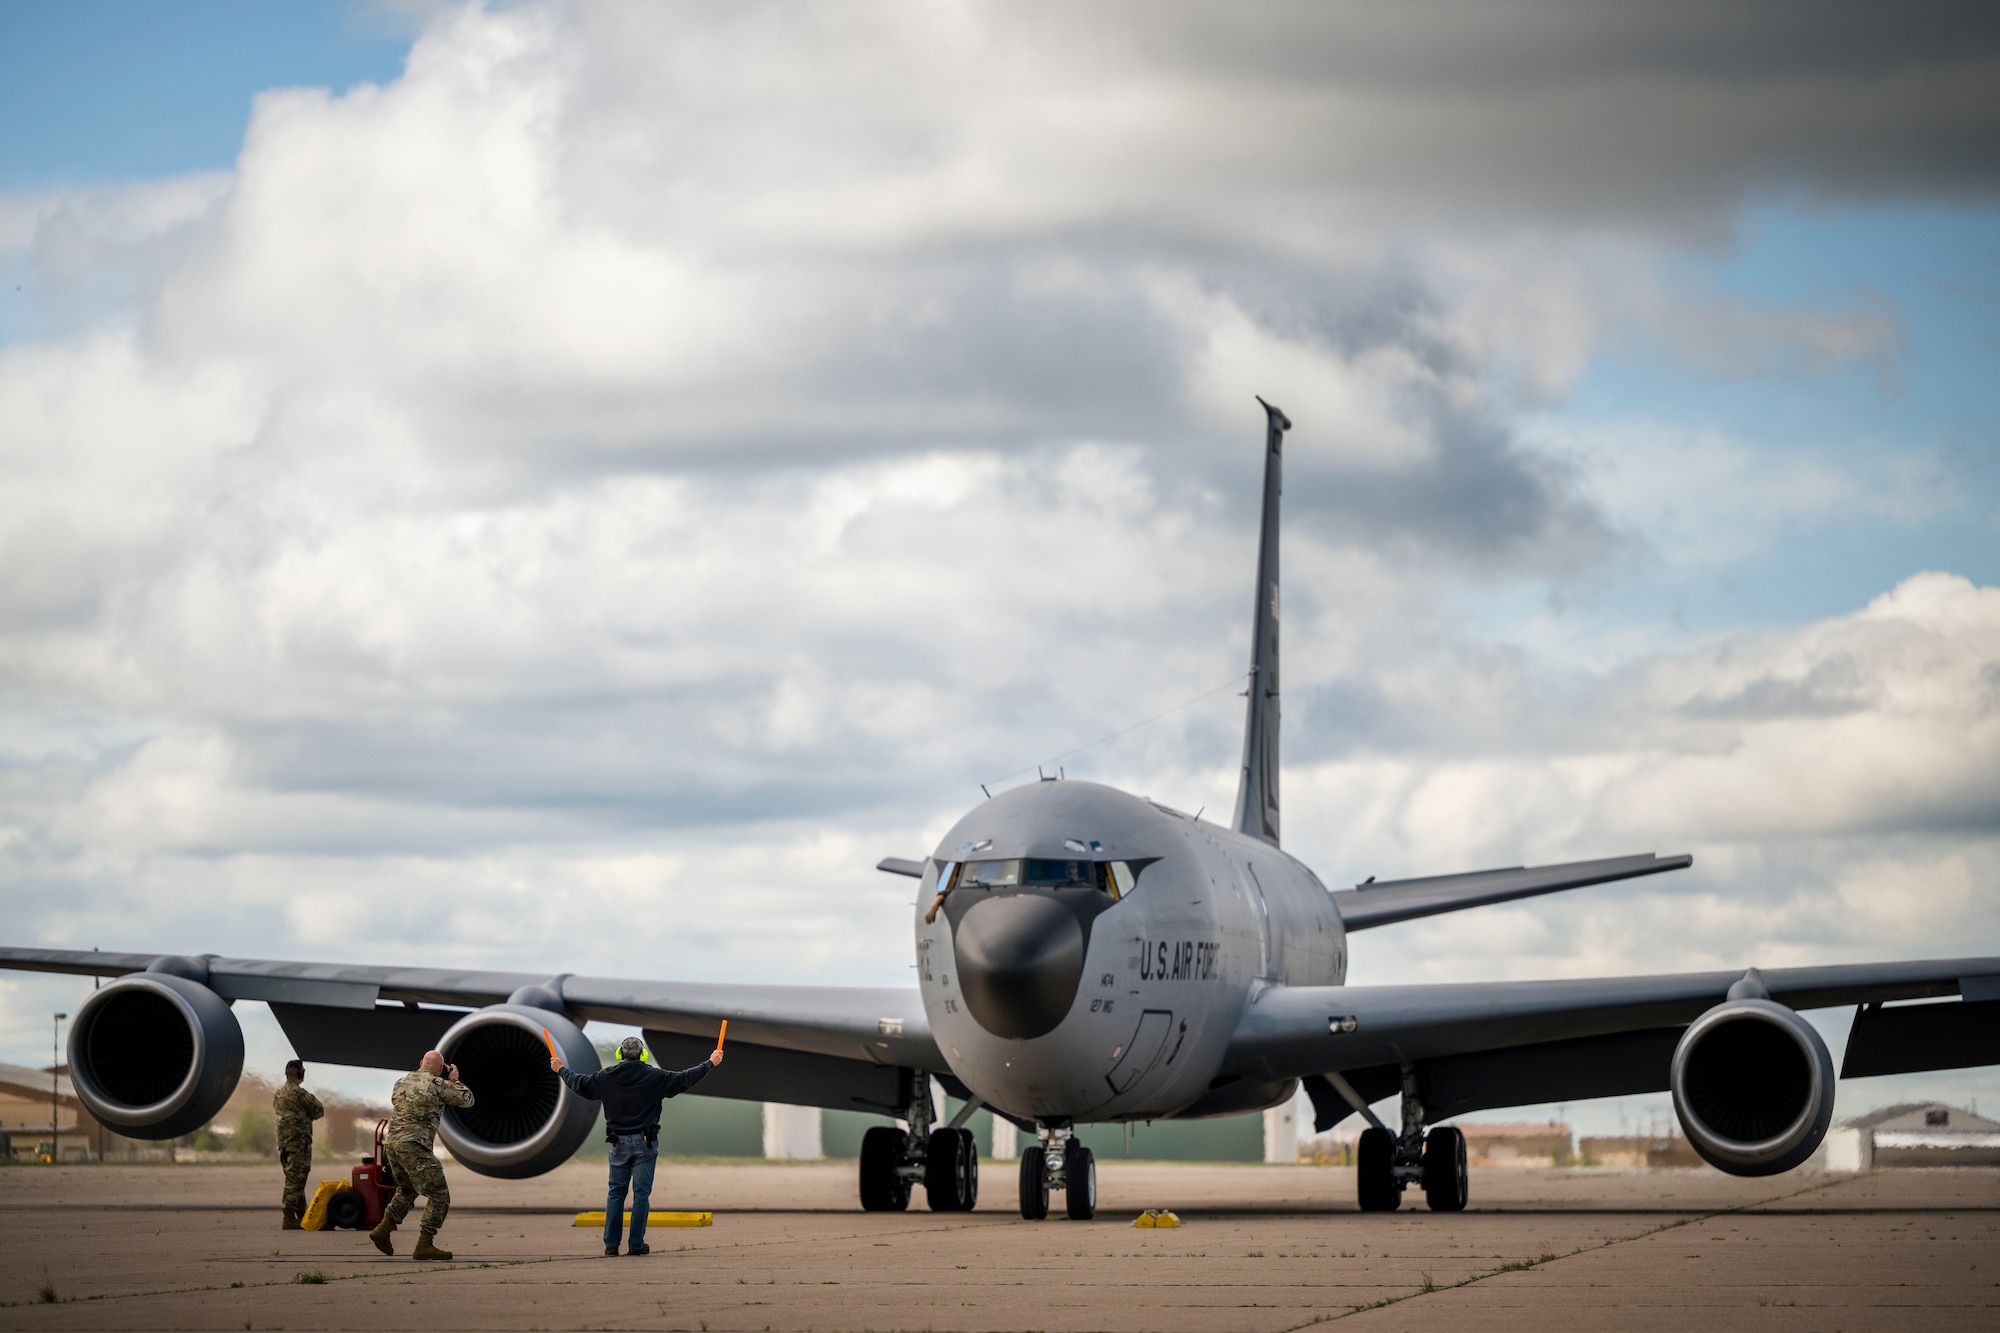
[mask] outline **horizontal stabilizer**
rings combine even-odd
[[[875,868],[887,873],[916,878],[921,878],[925,872],[926,865],[924,861],[895,857],[884,857]]]
[[[1329,894],[1349,932],[1569,889],[1686,868],[1692,864],[1691,855],[1660,856],[1647,854],[1532,868],[1516,867],[1442,876],[1372,883]]]

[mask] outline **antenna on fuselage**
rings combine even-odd
[[[1248,697],[1242,766],[1233,825],[1235,830],[1279,846],[1279,742],[1280,726],[1279,675],[1279,517],[1282,488],[1282,438],[1292,424],[1282,410],[1258,398],[1267,415],[1267,434]]]

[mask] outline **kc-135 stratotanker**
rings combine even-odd
[[[1095,1162],[1076,1125],[1250,1113],[1288,1102],[1303,1083],[1321,1130],[1360,1114],[1356,1191],[1362,1210],[1393,1210],[1414,1183],[1434,1211],[1462,1210],[1469,1198],[1464,1135],[1441,1121],[1481,1109],[1668,1091],[1688,1140],[1716,1168],[1746,1177],[1784,1172],[1806,1161],[1830,1125],[1836,1073],[1826,1044],[1798,1010],[1856,1005],[1842,1077],[2000,1064],[2000,957],[1527,982],[1344,986],[1351,934],[1415,918],[1688,867],[1691,857],[1646,855],[1386,882],[1333,891],[1279,845],[1279,510],[1286,415],[1267,403],[1263,494],[1240,788],[1228,828],[1099,784],[1047,779],[1002,792],[967,812],[925,861],[885,858],[879,869],[921,880],[913,928],[918,985],[901,989],[722,984],[126,953],[0,948],[0,967],[116,978],[81,1002],[68,1040],[72,1085],[95,1117],[126,1136],[165,1140],[209,1121],[238,1083],[244,1052],[233,1001],[267,1002],[303,1060],[407,1070],[432,1046],[458,1065],[477,1102],[447,1112],[440,1133],[459,1163],[491,1176],[526,1178],[565,1162],[591,1131],[596,1112],[550,1074],[544,1029],[579,1070],[600,1063],[581,1027],[591,1019],[639,1026],[664,1063],[697,1062],[726,1018],[733,1055],[695,1093],[880,1113],[902,1122],[868,1131],[860,1159],[859,1201],[866,1210],[902,1210],[920,1182],[934,1211],[966,1211],[978,1198],[978,1159],[966,1121],[982,1105],[1036,1137],[1019,1159],[1020,1214],[1044,1218],[1055,1190],[1073,1219],[1096,1212]],[[965,1104],[941,1125],[933,1081]],[[1400,1095],[1399,1124],[1384,1124],[1369,1107]]]

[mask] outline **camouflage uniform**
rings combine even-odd
[[[464,1084],[418,1070],[399,1078],[391,1092],[392,1116],[384,1140],[384,1154],[394,1174],[398,1192],[384,1210],[391,1227],[402,1224],[420,1194],[428,1200],[420,1225],[421,1232],[434,1236],[441,1227],[450,1207],[450,1196],[441,1165],[432,1151],[438,1124],[446,1107],[472,1107],[474,1095]]]
[[[302,1215],[307,1207],[304,1190],[312,1162],[312,1122],[323,1117],[324,1108],[321,1102],[303,1087],[288,1080],[277,1089],[273,1099],[277,1125],[276,1135],[279,1158],[284,1174],[282,1205],[286,1210]]]

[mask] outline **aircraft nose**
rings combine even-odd
[[[1069,910],[1045,896],[1029,893],[984,899],[971,906],[954,931],[954,948],[962,992],[969,1012],[986,1031],[1004,1038],[1029,1039],[1051,1032],[1070,1011],[1081,979],[1085,943],[1079,923]]]

